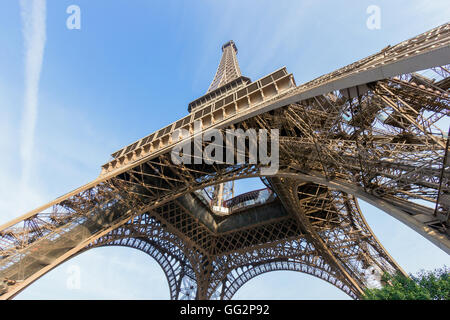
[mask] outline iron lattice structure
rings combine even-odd
[[[378,241],[364,219],[356,199],[363,199],[398,219],[446,251],[450,252],[449,226],[450,162],[448,154],[450,25],[446,24],[309,82],[298,86],[284,67],[254,82],[241,75],[236,56],[237,48],[232,41],[224,45],[222,60],[207,94],[189,104],[189,115],[154,133],[114,153],[96,180],[0,227],[0,259],[1,299],[11,298],[47,272],[79,253],[101,246],[126,246],[140,250],[155,258],[166,274],[172,299],[230,299],[243,284],[260,274],[276,270],[292,270],[306,273],[327,281],[354,298],[359,298],[365,288],[372,286],[381,272],[403,272]],[[170,150],[195,135],[194,122],[200,120],[202,133],[209,129],[280,129],[279,171],[271,176],[261,176],[262,164],[172,164]],[[267,187],[224,201],[229,210],[227,215],[216,215],[204,195],[204,188],[249,177],[260,177]],[[179,128],[187,129],[191,136],[174,139],[172,133]]]

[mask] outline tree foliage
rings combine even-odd
[[[363,298],[367,300],[450,300],[450,269],[446,267],[432,271],[423,271],[415,276],[406,277],[401,274],[392,275],[385,273],[382,278],[382,283],[385,285],[380,289],[366,289]]]

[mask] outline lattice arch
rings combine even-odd
[[[163,271],[166,277],[169,286],[170,294],[171,299],[175,299],[177,293],[175,289],[176,289],[177,269],[174,262],[175,258],[171,259],[166,252],[162,249],[157,247],[157,243],[143,239],[131,238],[126,239],[120,239],[107,243],[102,244],[97,246],[93,246],[88,249],[100,247],[119,246],[133,248],[145,253],[152,257],[159,265]]]
[[[154,240],[147,237],[140,238],[112,235],[110,234],[92,244],[85,248],[82,252],[86,251],[93,248],[112,246],[117,246],[133,248],[145,253],[152,257],[159,265],[165,274],[169,287],[171,300],[184,299],[190,299],[195,298],[196,286],[195,274],[192,270],[190,263],[180,249],[173,242],[169,241]]]
[[[351,290],[351,289],[332,275],[332,270],[323,260],[319,259],[314,255],[305,255],[296,260],[269,259],[263,262],[238,267],[229,272],[222,285],[216,288],[216,292],[211,294],[211,297],[223,300],[230,300],[243,285],[252,279],[265,273],[276,271],[295,271],[311,275],[327,282],[344,292],[352,298],[358,298]],[[94,248],[112,246],[118,246],[136,249],[149,255],[158,263],[164,272],[168,282],[171,300],[184,299],[193,299],[195,292],[189,293],[190,297],[185,295],[187,288],[182,288],[183,272],[183,268],[182,263],[167,250],[155,241],[143,238],[121,238],[111,239],[104,241],[100,241],[88,247],[80,253]],[[195,291],[195,279],[192,278],[193,273],[189,273],[189,277],[194,285],[193,291]],[[185,268],[192,269],[185,260]]]
[[[332,275],[329,266],[322,268],[317,266],[309,265],[299,261],[290,261],[275,259],[258,265],[252,264],[250,268],[241,267],[234,270],[229,276],[233,277],[223,292],[221,298],[223,299],[230,300],[243,285],[252,279],[265,273],[276,271],[294,271],[311,275],[327,282],[339,289],[354,299],[358,297],[344,284]]]

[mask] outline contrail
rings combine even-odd
[[[24,61],[25,70],[24,71],[25,84],[24,101],[24,106],[21,125],[21,138],[20,153],[22,168],[22,183],[27,184],[29,179],[33,160],[33,148],[35,129],[37,118],[39,82],[43,59],[46,36],[46,0],[20,0],[20,5],[23,28],[24,46],[25,50]]]

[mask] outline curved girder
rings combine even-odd
[[[294,271],[304,273],[316,277],[329,283],[356,300],[357,297],[351,289],[333,276],[331,268],[327,265],[315,255],[305,255],[296,260],[276,258],[268,259],[258,263],[250,263],[249,265],[236,268],[227,274],[225,285],[219,286],[218,290],[223,289],[215,294],[217,298],[230,300],[239,289],[246,283],[252,279],[262,274],[274,271]],[[163,271],[168,282],[171,300],[174,300],[186,298],[186,294],[187,288],[184,289],[185,296],[180,295],[183,291],[182,285],[183,277],[186,276],[186,269],[192,269],[186,262],[180,263],[177,256],[154,241],[151,241],[145,238],[131,238],[123,237],[106,237],[80,251],[65,262],[89,250],[102,247],[113,247],[115,246],[135,249],[147,254],[156,261]],[[192,279],[193,272],[189,272],[189,277],[195,284],[195,279]],[[195,298],[195,287],[189,298]]]
[[[145,238],[126,238],[112,239],[108,239],[102,242],[101,239],[91,246],[87,247],[83,252],[97,247],[116,246],[126,247],[136,249],[147,254],[157,262],[165,274],[168,284],[170,292],[170,296],[172,300],[178,299],[180,291],[180,280],[186,272],[186,269],[189,268],[187,260],[180,260],[181,257],[175,255],[171,252],[171,248],[164,248],[162,244],[156,241]]]
[[[274,259],[271,261],[266,261],[261,264],[251,264],[250,268],[240,273],[227,285],[225,290],[221,293],[223,299],[231,299],[242,286],[249,281],[254,278],[265,273],[277,271],[294,271],[310,275],[325,281],[344,292],[353,299],[357,299],[357,295],[353,292],[339,280],[331,275],[330,270],[325,270],[325,269],[305,264],[303,261],[287,261],[279,259]]]
[[[304,250],[298,251],[299,247],[298,240],[287,242],[282,248],[278,245],[270,249],[270,254],[261,260],[252,262],[247,261],[246,265],[241,265],[225,273],[225,278],[222,278],[218,285],[214,290],[211,286],[208,292],[210,298],[215,297],[219,299],[231,299],[238,289],[243,286],[246,282],[260,274],[272,271],[287,270],[302,272],[316,277],[328,282],[353,298],[359,297],[350,288],[333,275],[333,270],[308,245]],[[164,244],[144,238],[129,238],[125,235],[106,236],[79,253],[84,252],[93,248],[105,246],[118,246],[134,248],[146,253],[156,260],[163,270],[167,278],[171,294],[171,299],[177,299],[186,298],[186,296],[180,297],[181,290],[180,285],[183,277],[187,272],[182,267],[192,270],[190,266],[185,260],[183,265],[179,263],[179,249],[175,255],[171,249],[163,248]],[[194,292],[190,292],[190,298],[195,298],[195,287]],[[192,276],[194,272],[190,272],[188,277],[195,282]],[[264,252],[260,252],[260,256],[264,256]],[[286,258],[279,258],[284,255]],[[308,247],[309,251],[305,250]],[[260,250],[267,250],[267,248]]]
[[[378,199],[372,195],[367,193],[361,188],[336,179],[332,180],[328,180],[319,174],[309,175],[297,172],[284,172],[280,170],[275,176],[281,178],[292,178],[301,181],[313,182],[327,186],[334,189],[343,191],[347,193],[352,194],[370,203],[374,204],[381,209],[399,219],[400,219],[408,215],[405,212],[397,208],[381,199]],[[43,275],[83,248],[97,239],[107,234],[111,231],[125,224],[129,219],[129,218],[109,227],[99,234],[93,235],[83,243],[71,250],[72,254],[68,253],[67,257],[63,257],[50,263],[46,268],[27,282],[25,286],[22,286],[9,297],[12,297]],[[251,177],[259,177],[260,175],[256,173],[252,173],[235,177],[228,177],[224,176],[221,180],[215,180],[214,183],[207,181],[197,186],[189,191],[202,189],[207,185],[211,185],[211,184]],[[185,192],[177,194],[177,196],[187,193],[188,191]]]

